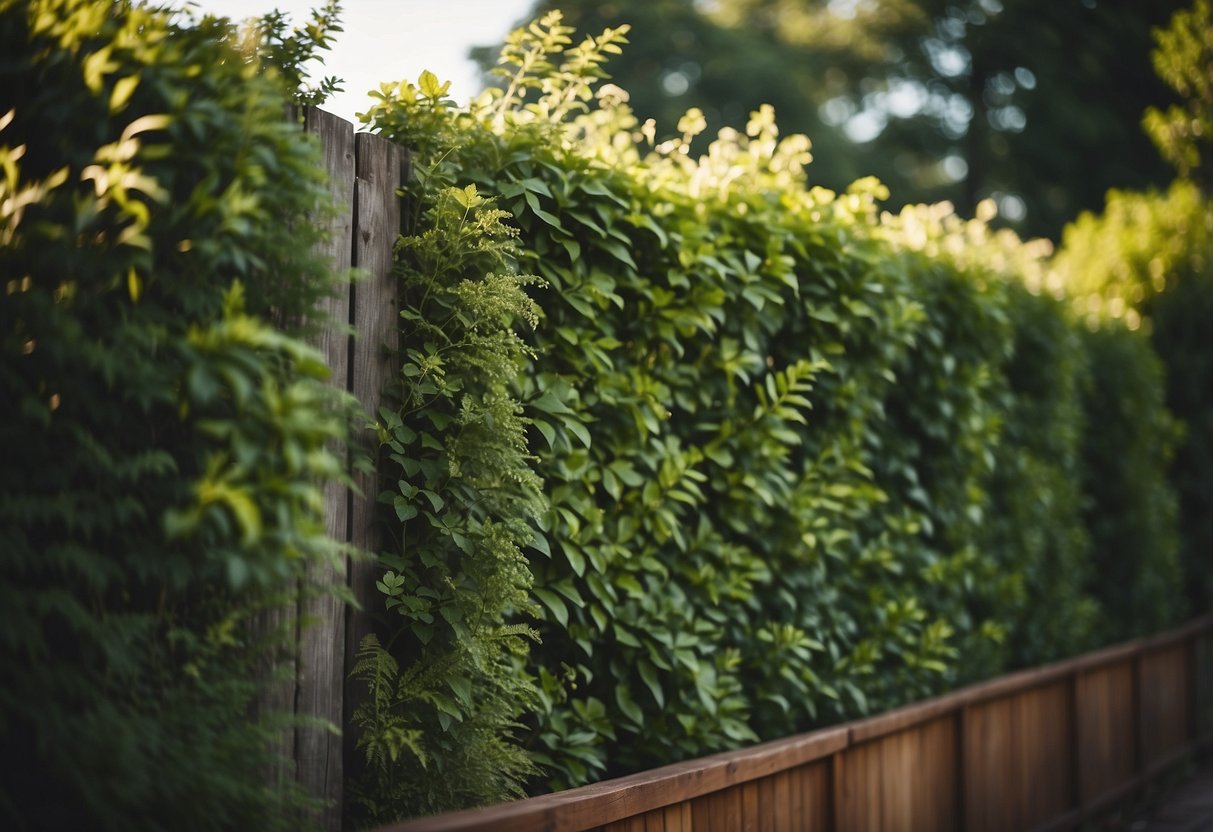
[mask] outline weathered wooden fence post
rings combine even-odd
[[[362,279],[352,286],[350,320],[355,333],[350,367],[350,390],[369,414],[376,417],[383,388],[393,376],[394,355],[398,345],[399,308],[392,269],[394,245],[400,231],[400,204],[396,193],[405,170],[403,152],[398,146],[372,134],[356,134],[355,145],[353,265],[362,273]],[[371,631],[368,613],[380,606],[374,584],[374,564],[364,561],[351,564],[349,585],[363,610],[350,610],[346,635],[347,671],[363,637]],[[370,552],[382,547],[375,530],[376,503],[379,489],[375,473],[357,472],[354,479],[360,492],[354,495],[351,510],[353,545]],[[367,436],[368,450],[377,451],[373,436]],[[355,699],[351,694],[345,713],[350,714]]]
[[[362,278],[352,286],[350,319],[355,334],[350,362],[350,390],[369,414],[377,416],[382,391],[395,373],[399,314],[395,280],[392,273],[394,245],[401,228],[400,201],[396,194],[408,169],[403,149],[377,136],[359,133],[355,138],[354,220],[353,261]],[[350,564],[349,583],[354,596],[361,608],[347,610],[345,666],[339,670],[346,686],[343,722],[347,732],[344,748],[347,762],[355,761],[354,737],[350,731],[351,716],[365,695],[348,677],[362,639],[371,631],[371,614],[381,606],[375,587],[375,567],[371,561],[355,561]],[[359,493],[353,495],[351,510],[352,543],[363,551],[374,552],[384,547],[375,519],[379,485],[374,472],[355,472],[355,482]],[[364,448],[374,456],[379,451],[374,434],[364,436]]]
[[[342,601],[323,589],[346,581],[346,575],[333,567],[314,568],[307,576],[299,602],[300,637],[296,683],[295,714],[309,721],[297,727],[295,741],[296,779],[310,795],[323,799],[328,805],[319,819],[323,828],[335,832],[341,828],[343,793],[343,750],[340,736],[320,726],[326,723],[343,726],[346,610]],[[305,112],[304,130],[319,139],[330,188],[337,209],[328,221],[329,236],[321,251],[337,274],[349,272],[353,248],[354,135],[351,123],[313,107]],[[332,327],[319,334],[315,345],[322,351],[331,372],[330,383],[346,390],[349,384],[350,335],[340,327]],[[326,528],[332,539],[349,542],[350,493],[346,487],[331,482],[325,492]],[[348,290],[328,300],[325,311],[337,325],[349,320],[350,299]]]
[[[368,414],[377,413],[381,392],[393,373],[398,313],[392,266],[394,245],[400,229],[400,204],[396,193],[407,165],[402,149],[373,135],[355,134],[350,122],[312,107],[303,112],[302,129],[318,139],[335,211],[323,219],[329,232],[320,252],[336,273],[358,272],[354,281],[325,303],[322,313],[335,323],[312,339],[331,369],[330,383],[352,393]],[[295,715],[294,728],[280,731],[273,747],[283,764],[266,775],[279,782],[294,779],[310,795],[326,803],[316,820],[323,829],[338,832],[342,827],[345,771],[353,740],[330,728],[347,729],[358,696],[348,685],[348,673],[361,638],[370,632],[370,613],[376,606],[373,563],[355,559],[341,567],[311,567],[292,599],[263,614],[254,625],[258,634],[297,637],[296,649],[261,670],[272,681],[257,705],[263,712]],[[371,553],[381,546],[373,525],[378,487],[374,473],[354,473],[358,494],[339,484],[330,484],[324,492],[327,533],[334,539]],[[355,426],[352,453],[376,452],[374,433]],[[362,609],[349,609],[327,589],[347,582]]]

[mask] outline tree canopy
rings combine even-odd
[[[631,23],[630,44],[609,70],[641,119],[655,118],[659,135],[672,133],[679,116],[691,106],[704,110],[711,128],[740,125],[763,103],[773,104],[785,131],[806,133],[814,142],[813,182],[839,190],[861,175],[875,175],[890,186],[892,206],[949,199],[967,214],[985,197],[996,199],[1003,219],[1025,235],[1059,236],[1062,225],[1083,210],[1098,209],[1110,187],[1137,189],[1165,185],[1172,173],[1140,128],[1146,107],[1172,105],[1174,92],[1159,80],[1150,61],[1151,32],[1187,3],[1176,0],[1142,3],[1125,0],[1017,0],[752,0],[540,0],[532,14],[559,7],[571,25],[584,32]]]

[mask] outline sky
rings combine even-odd
[[[530,12],[533,0],[343,0],[343,32],[337,36],[333,49],[326,54],[323,73],[344,79],[344,91],[328,99],[323,108],[357,124],[355,113],[367,109],[367,92],[385,82],[416,79],[427,68],[444,81],[452,81],[450,96],[463,103],[480,90],[476,65],[466,56],[471,46],[499,44],[510,29]],[[308,21],[312,7],[320,5],[321,0],[193,0],[200,13],[211,13],[239,20],[264,14],[275,8],[290,15],[293,25]]]

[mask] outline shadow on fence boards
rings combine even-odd
[[[534,830],[641,832],[936,830],[1070,829],[1109,807],[1213,737],[1213,620],[1212,615],[1166,634],[1005,677],[864,720],[529,800],[393,825],[380,832],[520,832]],[[350,123],[317,109],[305,110],[302,127],[320,140],[337,210],[326,252],[336,269],[363,272],[346,294],[329,302],[333,319],[350,322],[354,335],[333,330],[316,339],[332,370],[332,383],[350,391],[372,414],[391,371],[388,355],[397,333],[397,302],[390,264],[401,221],[397,190],[408,170],[405,151],[374,135],[354,133]],[[331,804],[319,820],[325,830],[340,830],[344,762],[353,753],[352,740],[306,725],[308,720],[348,726],[356,695],[345,683],[358,643],[369,630],[368,618],[329,596],[302,593],[296,608],[277,612],[271,626],[293,626],[296,618],[308,621],[287,681],[273,689],[269,705],[304,718],[277,749],[294,767],[276,776],[296,778],[309,793]],[[371,519],[377,487],[372,474],[357,474],[360,496],[334,486],[326,494],[329,533],[362,549],[375,549]],[[342,576],[335,571],[311,576],[313,583],[347,582],[366,610],[376,606],[372,564],[355,561]]]

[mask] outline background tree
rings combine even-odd
[[[861,175],[876,175],[890,186],[893,205],[950,199],[966,214],[984,197],[996,198],[1004,219],[1024,234],[1057,237],[1063,224],[1082,210],[1099,208],[1108,187],[1143,188],[1166,183],[1171,175],[1138,126],[1146,106],[1174,100],[1150,67],[1151,27],[1163,25],[1182,3],[1170,0],[1146,4],[1122,0],[1021,0],[1004,4],[998,0],[622,0],[539,0],[535,12],[560,7],[571,25],[585,32],[632,22],[631,45],[610,66],[615,82],[628,91],[638,116],[657,119],[659,134],[672,132],[679,116],[690,106],[702,108],[711,126],[739,126],[760,103],[773,103],[785,132],[806,132],[814,142],[812,181],[839,190]]]

